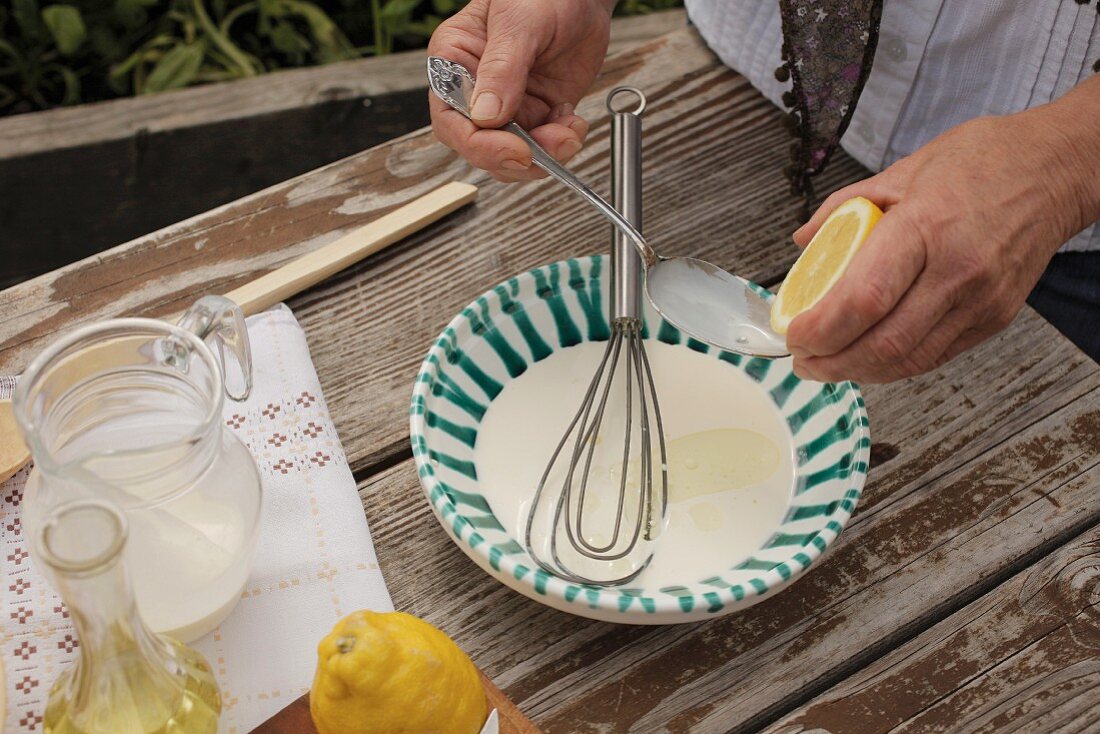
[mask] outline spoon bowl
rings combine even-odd
[[[634,244],[645,267],[645,292],[655,309],[670,322],[694,338],[726,351],[752,356],[776,358],[789,355],[784,338],[772,331],[770,324],[770,305],[747,282],[710,263],[692,258],[664,258],[659,256],[638,230],[613,207],[549,154],[521,127],[512,120],[501,128],[524,140],[531,149],[533,162],[556,179],[573,189],[597,209]],[[431,56],[427,63],[429,85],[437,97],[468,118],[475,82],[474,76],[462,65],[441,57]]]
[[[762,357],[778,358],[788,356],[785,339],[770,329],[770,305],[748,282],[710,263],[692,258],[680,257],[660,260],[647,270],[645,284],[646,294],[656,311],[665,319],[698,340],[724,350]]]

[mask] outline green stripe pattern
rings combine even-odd
[[[787,585],[815,563],[840,534],[858,502],[867,475],[870,441],[866,410],[858,387],[851,383],[823,384],[800,381],[791,370],[791,360],[749,358],[715,349],[684,334],[646,307],[645,336],[710,356],[751,377],[769,397],[786,421],[794,441],[796,476],[791,504],[780,527],[750,558],[741,559],[720,576],[683,580],[683,585],[659,588],[598,588],[572,584],[537,568],[520,544],[507,533],[478,489],[473,452],[480,420],[503,386],[555,351],[587,341],[606,341],[611,331],[606,317],[609,288],[607,260],[599,255],[546,265],[500,284],[464,308],[433,344],[416,379],[410,411],[412,448],[421,482],[437,517],[459,547],[504,582],[537,599],[551,595],[580,614],[592,609],[626,622],[685,621],[729,612],[749,605]],[[756,290],[771,299],[767,291],[754,285]]]

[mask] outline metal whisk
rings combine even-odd
[[[667,466],[664,433],[654,382],[642,335],[642,264],[633,242],[613,227],[610,313],[611,333],[605,351],[578,410],[556,448],[539,482],[526,525],[525,540],[528,552],[543,569],[574,582],[597,585],[616,585],[630,582],[648,566],[667,513]],[[633,87],[620,87],[610,91],[606,102],[612,118],[613,205],[634,226],[641,229],[641,115],[647,103],[643,94]],[[599,500],[589,481],[594,470],[600,470],[597,447],[603,445],[618,446],[621,439],[622,450],[607,473],[619,484],[612,497],[613,515],[597,523],[594,510]],[[618,112],[612,106],[614,97],[631,92],[640,100],[635,110]]]

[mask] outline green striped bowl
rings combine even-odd
[[[853,383],[824,384],[799,380],[791,370],[791,360],[754,359],[719,351],[686,337],[650,310],[646,314],[646,336],[706,353],[745,373],[766,393],[785,418],[794,442],[796,477],[787,514],[768,541],[749,558],[731,558],[729,568],[719,576],[686,573],[680,585],[660,588],[599,588],[571,583],[538,569],[517,539],[510,537],[479,490],[473,450],[481,417],[507,382],[521,375],[529,364],[582,341],[606,341],[610,330],[607,322],[608,270],[606,258],[596,256],[550,264],[514,278],[485,293],[456,316],[431,347],[418,375],[411,404],[411,442],[421,483],[435,514],[455,543],[488,573],[515,590],[552,607],[586,617],[614,622],[660,624],[700,620],[746,607],[784,587],[808,569],[838,537],[856,505],[866,477],[870,443],[867,417],[859,390]]]

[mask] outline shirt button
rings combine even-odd
[[[896,37],[891,37],[886,40],[885,49],[889,58],[896,62],[902,62],[906,60],[907,56],[907,45],[900,39]]]

